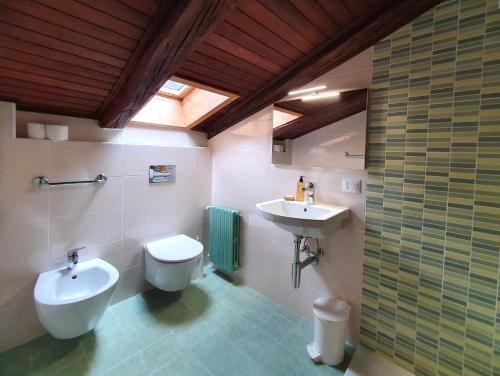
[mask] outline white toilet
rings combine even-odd
[[[153,285],[159,289],[166,291],[177,291],[188,287],[194,275],[201,266],[203,255],[203,245],[199,242],[183,234],[148,243],[145,247],[145,261],[146,279]]]

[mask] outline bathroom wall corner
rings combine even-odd
[[[0,138],[4,138],[11,139],[16,137],[16,104],[12,102],[0,101]]]

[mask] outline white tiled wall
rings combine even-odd
[[[0,101],[0,138],[15,138],[16,128],[16,107],[15,103],[10,102]]]
[[[184,233],[190,236],[203,238],[203,214],[205,206],[210,203],[211,185],[211,153],[209,148],[126,145],[95,142],[56,142],[19,139],[1,139],[0,147],[0,352],[17,344],[27,341],[43,332],[34,311],[33,288],[39,273],[65,265],[66,251],[77,246],[88,246],[80,254],[81,261],[98,256],[113,264],[121,273],[119,285],[112,300],[116,302],[136,294],[149,286],[144,281],[143,246],[146,242],[170,235]],[[109,180],[104,186],[88,185],[56,187],[45,190],[31,188],[31,178],[45,174],[52,180],[94,178],[100,172],[108,174]],[[150,164],[176,164],[178,173],[176,183],[148,184],[148,168]]]
[[[213,156],[213,172],[212,203],[228,205],[242,210],[243,216],[241,268],[238,275],[243,281],[268,296],[307,318],[312,319],[312,302],[316,297],[324,295],[336,295],[347,300],[352,307],[350,327],[350,341],[358,343],[362,276],[364,199],[364,185],[367,176],[364,170],[344,170],[332,168],[302,168],[271,165],[271,147],[272,115],[270,107],[249,118],[210,140]],[[293,250],[293,236],[259,217],[255,212],[256,203],[281,197],[285,194],[294,194],[297,180],[301,174],[316,184],[317,201],[351,208],[351,215],[344,225],[343,229],[320,243],[326,252],[317,266],[304,268],[301,288],[295,291],[291,285],[291,266]],[[363,194],[349,194],[341,191],[341,181],[343,176],[360,178],[363,183]],[[334,131],[332,137],[339,137]],[[328,142],[325,136],[321,141]]]
[[[344,119],[332,125],[324,127],[293,140],[292,165],[296,166],[311,167],[318,167],[352,169],[359,169],[363,170],[365,165],[365,158],[345,158],[344,153],[347,152],[353,155],[364,155],[366,142],[367,112],[363,111],[359,113]]]
[[[70,141],[61,143],[22,139],[0,139],[0,334],[0,352],[43,333],[34,310],[33,289],[38,274],[63,265],[68,248],[87,245],[80,255],[82,260],[100,256],[120,269],[120,283],[113,299],[115,303],[149,287],[144,281],[143,244],[162,237],[182,233],[203,239],[206,223],[203,219],[204,207],[210,203],[230,205],[243,211],[241,270],[237,275],[251,286],[305,317],[312,318],[312,302],[317,296],[335,294],[345,299],[353,306],[350,336],[355,344],[358,340],[361,293],[365,171],[309,167],[302,168],[271,165],[272,111],[268,108],[212,139],[209,147],[192,147],[121,145],[114,137],[111,143]],[[318,201],[351,207],[351,215],[344,228],[321,244],[326,251],[317,267],[304,269],[301,289],[295,291],[291,286],[292,236],[256,215],[254,207],[256,203],[294,193],[299,174],[316,183]],[[51,180],[93,178],[100,172],[108,174],[109,180],[105,186],[85,186],[61,187],[43,190],[31,188],[31,178],[46,174]],[[175,184],[148,185],[147,174],[149,164],[176,164],[178,176]],[[170,133],[152,129],[136,130],[131,128],[117,140],[134,143],[155,138],[155,143],[164,142]],[[359,195],[341,192],[341,180],[344,176],[360,178],[363,182],[363,193]],[[196,146],[198,141],[190,134],[182,132],[182,137],[173,137],[173,144]],[[301,155],[304,164],[313,163],[306,155]],[[74,129],[84,128],[75,119]],[[322,141],[329,142],[326,129]],[[332,138],[338,136],[337,132],[331,132]]]

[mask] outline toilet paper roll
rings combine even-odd
[[[45,139],[46,137],[46,133],[44,124],[38,123],[27,123],[27,127],[28,135],[29,138],[38,139]]]
[[[60,125],[46,125],[46,129],[47,137],[50,140],[57,141],[61,141],[68,140],[68,126]]]

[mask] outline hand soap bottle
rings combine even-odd
[[[300,176],[300,178],[298,182],[297,181],[296,196],[296,201],[304,201],[304,193],[305,189],[304,176]]]

